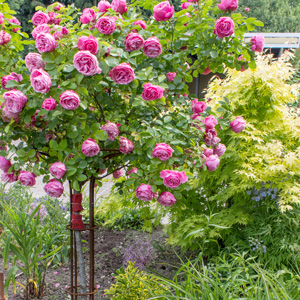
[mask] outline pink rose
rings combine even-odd
[[[53,24],[57,25],[60,24],[61,20],[60,18],[57,18],[58,14],[54,12],[49,12],[48,15],[50,19],[48,23],[49,24]]]
[[[243,131],[246,125],[246,121],[242,118],[244,117],[237,116],[239,117],[235,117],[237,118],[231,122],[230,125],[232,129],[235,133],[238,133],[242,131],[242,129]]]
[[[211,73],[211,71],[209,67],[210,66],[206,67],[206,68],[202,74],[205,75],[209,75],[207,74]]]
[[[159,40],[155,37],[150,37],[145,41],[143,49],[144,53],[147,57],[154,58],[158,57],[162,52],[162,47]]]
[[[210,148],[206,148],[204,151],[204,155],[207,157],[214,154],[214,149]]]
[[[18,122],[19,120],[19,113],[13,113],[9,111],[8,111],[6,107],[4,107],[2,111],[2,116],[1,116],[3,121],[6,122],[10,122],[13,118],[15,122]]]
[[[41,11],[37,11],[33,16],[31,20],[32,20],[33,25],[37,26],[39,25],[48,23],[50,20],[49,16],[48,15]]]
[[[13,72],[9,75],[8,75],[1,77],[1,84],[3,89],[8,90],[12,90],[12,88],[6,88],[6,84],[10,81],[13,80],[17,82],[23,81],[22,80],[23,78],[21,74],[17,74],[14,72]]]
[[[153,193],[151,189],[151,185],[144,184],[142,183],[136,190],[136,197],[141,200],[146,201],[151,201],[153,198]]]
[[[232,19],[228,17],[220,17],[216,22],[214,32],[219,38],[222,38],[230,36],[234,33],[234,29],[235,27],[234,23]]]
[[[188,177],[187,177],[185,172],[183,170],[182,172],[169,170],[164,170],[160,172],[160,176],[163,180],[164,185],[172,189],[174,189],[180,185],[182,183],[184,183],[188,181]]]
[[[55,39],[55,40],[59,40],[60,39],[65,35],[69,34],[69,32],[67,28],[66,27],[58,26],[53,26],[56,27],[55,30],[54,34],[53,35]]]
[[[224,154],[226,150],[226,146],[223,144],[219,143],[213,150],[213,152],[214,154],[219,156],[219,157],[223,155]]]
[[[171,206],[177,201],[173,194],[169,192],[165,191],[166,192],[162,192],[158,199],[158,202],[164,206]]]
[[[191,117],[192,120],[199,120],[200,118],[201,117],[197,114],[192,114]]]
[[[163,88],[159,86],[153,85],[151,83],[147,83],[145,84],[144,85],[144,90],[142,94],[142,98],[147,101],[151,101],[155,100],[160,99],[163,97],[164,90]]]
[[[252,50],[258,52],[262,52],[264,48],[264,36],[260,34],[257,35],[251,38],[252,45],[251,48]]]
[[[207,169],[209,172],[214,171],[217,169],[220,163],[220,160],[218,155],[211,155],[208,157],[206,157],[206,161],[205,164],[207,168]]]
[[[107,168],[103,169],[100,169],[99,171],[99,175],[102,175],[106,173],[107,172]]]
[[[211,129],[215,127],[218,123],[218,122],[213,115],[211,115],[209,116],[204,119],[204,123],[207,129]]]
[[[221,141],[221,139],[217,137],[217,133],[215,129],[216,128],[211,128],[213,129],[207,129],[205,130],[204,141],[207,146],[213,146],[217,144]]]
[[[119,139],[119,151],[125,154],[127,154],[133,151],[134,147],[134,146],[133,142],[124,137],[121,136]]]
[[[3,172],[7,172],[8,170],[11,166],[11,162],[4,157],[2,156],[0,156],[0,168]]]
[[[221,0],[221,3],[217,5],[219,9],[225,11],[225,12],[230,11],[228,10],[235,11],[238,7],[238,0]]]
[[[198,101],[198,99],[194,99],[191,103],[192,103],[192,111],[194,114],[198,114],[204,112],[207,107],[206,103],[202,101]]]
[[[132,51],[136,51],[141,49],[144,45],[144,40],[142,36],[137,33],[134,33],[132,32],[127,35],[124,43],[125,45],[125,50],[130,52]]]
[[[80,99],[78,95],[78,94],[71,90],[72,91],[67,91],[63,92],[60,96],[60,105],[64,108],[68,110],[74,110],[78,107],[80,103]]]
[[[142,29],[146,29],[147,27],[146,23],[142,20],[138,20],[134,22],[133,21],[133,25],[137,25],[141,27]]]
[[[128,84],[134,80],[135,79],[135,75],[133,70],[130,65],[131,64],[125,63],[121,63],[121,64],[113,68],[109,73],[110,78],[115,82],[118,84],[124,84],[122,85]]]
[[[113,178],[117,179],[118,178],[122,177],[123,175],[123,174],[122,170],[118,170],[114,172],[113,173]]]
[[[18,179],[22,185],[27,186],[34,186],[36,183],[36,178],[35,180],[36,175],[32,172],[25,171],[21,171],[18,177]]]
[[[5,19],[4,20],[4,16],[0,11],[0,25],[3,24]]]
[[[160,144],[156,144],[154,149],[152,153],[152,156],[158,158],[162,161],[166,161],[167,160],[171,157],[172,157],[172,153],[175,151],[167,144],[163,143],[158,143]]]
[[[7,44],[10,40],[11,39],[11,35],[3,30],[1,30],[0,33],[0,45],[2,45]]]
[[[246,12],[249,12],[250,10],[249,6],[248,8],[247,6],[245,9]]]
[[[14,90],[7,92],[3,94],[3,98],[5,99],[4,106],[6,109],[8,111],[15,114],[16,113],[20,113],[23,109],[25,106],[27,102],[27,98],[21,91],[17,90],[14,89]]]
[[[36,92],[44,93],[44,94],[49,92],[52,82],[50,77],[48,73],[42,69],[37,69],[33,70],[30,76],[31,85]]]
[[[243,55],[241,55],[238,57],[238,61],[244,61],[248,63],[244,57],[243,59]],[[242,72],[246,71],[246,70],[242,64],[240,72],[241,71]]]
[[[67,171],[67,169],[65,165],[63,163],[59,162],[56,162],[52,164],[49,169],[50,173],[56,178],[59,179],[63,178],[63,177]]]
[[[105,16],[100,18],[99,18],[96,24],[96,28],[103,34],[108,35],[113,33],[116,28],[115,23],[115,19],[112,17]]]
[[[111,4],[112,9],[121,14],[123,14],[127,12],[126,0],[113,0]]]
[[[99,12],[106,12],[110,7],[111,9],[111,4],[107,1],[105,0],[101,0],[98,4],[97,9],[98,7]]]
[[[56,108],[57,104],[56,100],[54,99],[50,96],[51,97],[44,100],[42,105],[41,108],[46,109],[44,110],[50,111],[54,110]]]
[[[9,19],[10,22],[17,25],[21,25],[20,21],[15,17],[13,17],[10,21]],[[18,28],[14,28],[11,30],[15,33],[22,28],[16,27]]]
[[[166,79],[170,81],[174,81],[174,80],[176,76],[176,72],[171,73],[173,72],[168,72],[166,76],[168,78]]]
[[[84,24],[87,24],[96,20],[96,14],[94,10],[90,8],[85,8],[83,11],[83,12],[80,18],[80,22]]]
[[[14,182],[18,180],[18,178],[15,174],[14,172],[9,173],[5,172],[1,175],[2,181],[9,183],[10,183]]]
[[[114,141],[119,134],[119,126],[120,128],[121,124],[116,124],[109,121],[106,122],[108,123],[100,127],[100,129],[106,131],[108,135],[108,139]]]
[[[153,10],[154,12],[154,17],[156,21],[166,21],[173,17],[174,11],[174,6],[171,6],[169,2],[170,1],[164,1],[154,6]]]
[[[33,29],[32,34],[33,38],[36,39],[37,35],[41,33],[48,33],[50,32],[50,28],[48,24],[40,24],[42,25],[38,25],[37,27]]]
[[[92,157],[97,155],[99,153],[100,149],[97,143],[94,139],[88,138],[88,139],[84,141],[82,145],[81,150],[84,155],[88,157]]]
[[[30,53],[25,56],[25,63],[29,71],[31,72],[35,69],[44,69],[46,64],[43,60],[41,55],[37,53]]]
[[[187,9],[191,4],[192,6],[192,3],[186,2],[185,2],[181,4],[181,8],[183,9]]]
[[[58,181],[54,179],[53,179],[44,186],[44,190],[48,196],[49,195],[51,197],[59,198],[63,193],[64,192],[64,188],[61,182]]]
[[[131,170],[127,171],[126,175],[127,174],[129,177],[130,178],[134,178],[130,176],[130,174],[135,173],[137,173],[138,169],[136,167],[132,167]]]
[[[101,69],[99,66],[99,64],[96,56],[92,54],[88,51],[79,51],[74,55],[73,62],[74,66],[77,70],[77,71],[86,76],[92,76],[96,74],[100,74],[101,73]]]
[[[78,49],[81,50],[85,51],[86,50],[93,54],[97,54],[98,50],[98,40],[91,35],[89,37],[85,36],[80,37],[78,41]]]
[[[57,43],[55,39],[51,34],[47,33],[40,33],[36,38],[36,47],[40,53],[48,52],[52,52],[56,49],[57,45]]]
[[[55,7],[53,8],[58,11],[59,10],[64,7],[64,5],[60,3],[57,3]]]

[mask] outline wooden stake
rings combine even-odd
[[[0,300],[4,300],[6,299],[4,295],[4,273],[0,272]]]

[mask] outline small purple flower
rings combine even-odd
[[[60,285],[61,284],[57,283],[53,286],[56,288],[60,286]]]

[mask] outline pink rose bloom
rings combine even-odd
[[[211,71],[209,68],[209,66],[207,67],[206,68],[202,74],[205,75],[207,75],[212,72]]]
[[[100,169],[99,174],[100,175],[102,175],[106,173],[107,172],[107,168],[103,169]]]
[[[257,35],[251,38],[252,45],[251,48],[252,50],[258,52],[262,52],[264,48],[264,36],[260,34]]]
[[[21,171],[18,177],[18,179],[22,185],[27,186],[34,186],[36,183],[36,178],[35,180],[36,175],[32,172],[25,171]]]
[[[58,11],[59,10],[64,7],[64,5],[60,3],[56,4],[57,5],[53,8]]]
[[[61,20],[60,18],[57,18],[58,14],[54,12],[49,12],[48,15],[50,19],[48,23],[49,24],[53,24],[57,25],[60,24]]]
[[[156,144],[154,149],[152,153],[152,156],[158,158],[162,161],[166,161],[167,160],[171,157],[172,157],[172,153],[175,151],[167,144],[163,143],[158,143],[160,144]]]
[[[29,71],[31,72],[35,69],[44,69],[46,64],[43,60],[41,55],[37,53],[30,53],[25,56],[25,63]]]
[[[123,14],[127,12],[126,0],[113,0],[111,4],[112,9],[121,14]]]
[[[9,173],[5,172],[1,175],[2,181],[9,183],[10,183],[14,182],[18,180],[18,178],[15,174],[14,172]]]
[[[0,25],[4,23],[4,16],[0,11]]]
[[[211,128],[213,129],[207,129],[205,130],[204,141],[207,146],[213,146],[217,144],[221,141],[221,139],[217,137],[217,133],[215,129],[216,128]]]
[[[119,126],[120,128],[121,124],[116,124],[109,121],[106,122],[108,123],[100,127],[100,129],[106,131],[108,135],[108,139],[112,141],[114,141],[119,134]]]
[[[159,86],[153,85],[151,83],[147,83],[145,84],[144,85],[144,90],[142,94],[142,98],[147,101],[151,101],[155,100],[160,99],[163,97],[164,90],[163,88]]]
[[[51,97],[44,100],[42,106],[40,107],[48,111],[52,111],[56,108],[57,104],[56,100],[54,99],[50,96]]]
[[[154,17],[156,21],[166,21],[173,17],[174,11],[174,6],[171,6],[169,2],[170,1],[164,1],[154,6],[153,10],[154,14]]]
[[[147,57],[154,58],[158,57],[162,52],[162,47],[159,40],[155,37],[150,37],[145,41],[143,49],[144,53]]]
[[[123,175],[123,174],[122,170],[118,170],[114,172],[113,173],[113,178],[117,179],[118,178],[122,177]]]
[[[251,8],[247,7],[245,9],[246,12],[250,11],[250,9]]]
[[[80,37],[78,41],[78,49],[84,51],[88,51],[93,54],[97,54],[98,50],[98,40],[91,35],[89,37],[85,36]]]
[[[146,29],[147,27],[146,23],[142,20],[138,20],[134,22],[133,21],[133,25],[137,25],[141,27],[142,29]]]
[[[133,151],[134,147],[134,146],[133,142],[124,137],[121,136],[119,139],[119,151],[125,154],[127,154]]]
[[[60,96],[60,105],[64,108],[68,110],[74,110],[78,107],[80,103],[80,99],[78,95],[78,94],[71,90],[72,91],[67,91],[63,92]]]
[[[244,117],[237,116],[239,117],[235,117],[237,118],[231,122],[230,125],[232,129],[235,133],[238,133],[242,131],[242,129],[243,131],[246,125],[246,121],[242,118]]]
[[[130,174],[135,173],[137,173],[138,169],[136,167],[132,167],[131,170],[127,171],[127,173],[126,174],[130,177],[128,178],[132,178],[130,175]]]
[[[83,11],[83,12],[80,18],[80,22],[84,24],[87,24],[91,22],[96,20],[96,14],[94,10],[90,8],[85,8]]]
[[[56,178],[59,179],[63,178],[63,177],[67,171],[67,169],[65,165],[63,163],[59,162],[56,162],[52,164],[49,169],[50,173]]]
[[[238,7],[238,0],[221,0],[221,3],[217,5],[219,9],[224,11],[226,12],[230,10],[231,11],[235,11]]]
[[[135,78],[134,70],[131,68],[130,64],[126,63],[121,63],[121,64],[113,68],[109,73],[110,78],[116,83],[118,84],[122,84],[123,85],[128,84],[134,80]]]
[[[243,61],[247,62],[246,59],[243,58],[243,55],[241,55],[238,57],[238,61]],[[243,72],[247,70],[242,66],[241,65],[241,70],[239,71]]]
[[[4,106],[5,109],[10,112],[14,114],[19,113],[22,111],[25,106],[27,102],[27,98],[21,91],[17,90],[14,89],[14,90],[7,92],[3,94],[3,98],[5,99]]]
[[[158,201],[161,205],[166,206],[171,206],[177,201],[173,194],[169,192],[165,191],[166,192],[162,192],[158,199]]]
[[[74,56],[73,60],[74,66],[77,70],[77,71],[86,76],[92,76],[96,74],[100,74],[101,73],[101,69],[99,66],[99,64],[96,56],[90,53],[90,51],[78,51]]]
[[[204,112],[207,107],[206,103],[202,101],[198,101],[198,99],[194,99],[191,103],[192,103],[192,111],[194,114],[198,114]]]
[[[45,93],[49,92],[52,82],[50,77],[48,73],[42,69],[36,69],[34,70],[33,70],[30,76],[31,85],[36,92]]]
[[[54,179],[53,179],[44,186],[44,190],[48,196],[49,195],[51,197],[59,198],[63,193],[64,192],[64,188],[61,182],[58,181]]]
[[[116,28],[115,23],[115,19],[112,17],[105,16],[100,18],[99,18],[96,24],[96,28],[103,34],[108,35],[112,34]]]
[[[174,81],[174,80],[176,76],[176,72],[168,72],[166,76],[168,81]]]
[[[6,84],[10,81],[13,80],[17,82],[23,81],[22,80],[23,78],[21,74],[17,74],[14,72],[13,72],[9,75],[8,75],[1,77],[1,82],[2,88],[9,91],[10,90],[12,90],[12,88],[6,88]]]
[[[97,9],[98,7],[99,12],[106,12],[110,7],[111,9],[111,4],[107,1],[105,0],[101,0],[98,4]]]
[[[205,164],[207,168],[208,171],[210,172],[215,171],[218,167],[220,163],[220,160],[218,155],[211,155],[208,157],[206,157],[206,161]]]
[[[95,156],[99,153],[100,149],[97,143],[94,139],[88,138],[88,139],[84,141],[82,145],[81,150],[84,155],[88,157],[93,157]]]
[[[2,116],[1,116],[3,121],[6,122],[10,122],[13,118],[15,122],[18,122],[19,120],[19,113],[13,113],[9,111],[8,111],[6,107],[4,107],[2,111]]]
[[[41,11],[37,11],[33,16],[31,20],[32,20],[33,25],[37,26],[39,25],[48,23],[50,20],[49,16],[48,15]]]
[[[69,34],[69,32],[67,28],[66,27],[58,26],[53,26],[55,27],[55,31],[53,35],[55,39],[55,40],[59,40],[60,39],[65,35]]]
[[[169,170],[163,170],[160,172],[160,176],[163,180],[164,185],[172,189],[174,189],[180,185],[182,183],[184,183],[188,181],[188,177],[187,177],[185,172],[183,170],[182,172]]]
[[[214,154],[219,156],[219,157],[223,155],[224,154],[226,150],[226,146],[223,144],[219,143],[213,150],[213,152]]]
[[[42,24],[40,25],[39,25],[35,28],[33,29],[32,34],[33,38],[36,39],[36,37],[39,35],[37,34],[44,33],[48,33],[50,32],[50,28],[48,24]]]
[[[211,129],[215,127],[218,123],[218,122],[213,115],[211,115],[209,116],[204,119],[204,123],[207,129]]]
[[[192,114],[191,117],[192,120],[199,120],[200,118],[201,117],[197,114]]]
[[[36,38],[36,47],[40,53],[48,52],[52,52],[56,49],[57,45],[57,43],[55,39],[51,34],[47,33],[40,33]]]
[[[207,157],[214,154],[214,149],[210,148],[206,148],[204,151],[204,155]]]
[[[144,45],[144,40],[142,36],[137,33],[134,33],[132,32],[127,35],[125,40],[124,42],[125,46],[125,50],[130,52],[140,50]]]
[[[20,21],[15,17],[13,17],[10,21],[9,19],[10,22],[17,25],[21,25]],[[13,28],[12,31],[15,33],[19,30],[21,29],[18,27],[17,28]]]
[[[7,172],[8,170],[11,166],[11,162],[4,157],[2,156],[0,156],[0,168],[3,172]]]
[[[136,190],[136,197],[141,200],[146,201],[151,201],[153,198],[153,193],[151,189],[151,185],[147,185],[142,183]]]
[[[214,32],[219,38],[222,38],[230,36],[234,33],[234,29],[235,27],[234,23],[232,19],[228,17],[220,17],[216,22]]]
[[[187,9],[191,4],[192,6],[192,3],[186,2],[185,2],[181,4],[181,8],[183,9]]]
[[[1,30],[0,33],[0,45],[2,45],[7,44],[10,40],[11,39],[11,35],[3,30]]]

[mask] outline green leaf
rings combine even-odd
[[[111,56],[110,56],[106,58],[105,61],[107,65],[111,67],[115,67],[115,66],[119,65],[119,60]]]
[[[33,149],[31,149],[28,153],[28,157],[32,158],[35,157],[36,153],[37,152]]]
[[[79,181],[85,181],[87,178],[87,176],[83,174],[82,174],[78,176],[77,179]]]
[[[164,123],[168,123],[168,122],[172,121],[172,117],[168,115],[169,116],[165,116],[164,119]]]
[[[75,68],[74,65],[68,64],[66,66],[65,64],[64,71],[64,72],[68,73],[72,72]]]
[[[69,131],[67,134],[68,137],[72,139],[75,139],[78,135],[78,131]]]
[[[27,156],[26,152],[22,149],[20,149],[16,151],[16,154],[20,157],[26,157]]]
[[[217,58],[218,56],[218,52],[214,51],[210,51],[210,56],[213,58]]]
[[[108,137],[108,135],[106,131],[102,130],[98,130],[95,134],[96,138],[101,141],[105,141]]]

